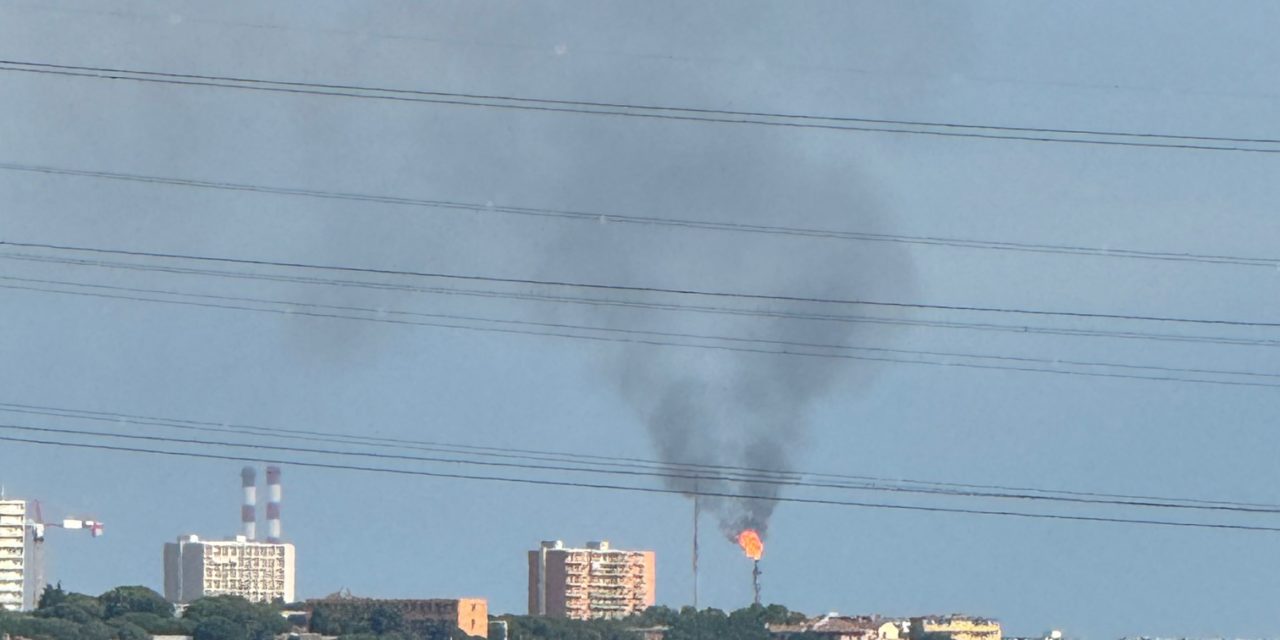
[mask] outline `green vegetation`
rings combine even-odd
[[[666,627],[665,640],[767,640],[769,636],[766,625],[774,623],[793,623],[804,619],[803,614],[791,611],[780,605],[754,606],[727,613],[713,608],[698,610],[688,607],[676,610],[664,606],[652,607],[639,615],[620,620],[577,621],[526,616],[503,616],[509,627],[509,640],[642,640],[636,629]]]
[[[291,629],[281,614],[281,605],[255,604],[234,596],[207,597],[189,605],[181,617],[175,617],[173,607],[156,592],[141,586],[118,587],[96,597],[66,591],[59,585],[46,587],[34,613],[0,613],[0,632],[40,640],[149,640],[151,635],[186,635],[198,640],[268,640]],[[769,640],[766,624],[798,622],[805,616],[779,605],[755,606],[730,612],[713,609],[653,607],[638,615],[619,620],[578,621],[530,616],[500,616],[507,624],[509,640],[642,640],[640,629],[664,627],[666,640]],[[449,624],[405,620],[397,608],[379,605],[358,609],[317,606],[311,618],[311,631],[338,636],[343,640],[466,640],[470,637]],[[498,638],[496,625],[491,625],[491,638]],[[792,640],[807,640],[801,635]]]
[[[280,606],[255,604],[238,597],[225,596],[201,599],[191,604],[181,618],[174,617],[174,607],[159,594],[143,586],[118,587],[96,597],[66,591],[60,585],[45,587],[35,612],[21,613],[0,612],[0,632],[40,640],[147,640],[153,635],[192,635],[197,640],[268,640],[275,635],[289,630],[289,624],[280,614]]]
[[[630,625],[623,621],[596,620],[582,621],[531,616],[501,616],[508,624],[508,640],[640,640],[638,635],[627,630]],[[495,626],[490,624],[490,638],[500,638],[495,632]]]
[[[368,607],[335,606],[317,602],[312,612],[310,630],[325,635],[333,635],[345,640],[465,640],[470,637],[454,626],[443,622],[423,621],[406,621],[399,608],[385,604],[374,604]]]
[[[277,605],[251,603],[239,596],[214,596],[200,599],[190,604],[182,618],[193,625],[192,634],[196,640],[269,640],[277,634],[288,632],[291,626],[280,613],[281,607]]]

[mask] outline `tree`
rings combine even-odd
[[[669,626],[673,625],[679,620],[681,613],[666,606],[654,606],[647,609],[637,616],[634,616],[627,621],[639,627]]]
[[[369,628],[374,634],[381,635],[391,632],[401,631],[403,628],[403,617],[401,613],[398,609],[384,605],[377,605],[369,612]]]
[[[582,621],[532,616],[505,616],[501,618],[507,622],[510,640],[638,640],[638,635],[627,630],[627,626],[638,626],[615,620],[598,620]]]
[[[327,608],[317,606],[312,612],[309,623],[309,630],[315,634],[340,636],[344,633],[340,621],[335,620]]]
[[[152,613],[130,612],[112,619],[108,622],[127,623],[138,626],[151,635],[191,635],[194,625],[189,620],[175,618],[171,616],[160,616]]]
[[[796,624],[803,621],[808,618],[803,613],[795,611],[790,611],[786,606],[775,604],[771,604],[765,607],[761,619],[766,624]]]
[[[51,596],[47,599],[50,605],[39,608],[35,613],[36,617],[61,619],[81,624],[105,618],[103,604],[96,598],[82,594],[62,591],[60,587],[52,592],[46,592]]]
[[[109,619],[128,613],[148,613],[160,616],[173,616],[173,607],[163,596],[151,589],[143,586],[121,586],[102,594],[99,598],[105,609],[105,617]]]
[[[78,624],[70,620],[20,615],[14,616],[0,616],[0,634],[8,634],[16,636],[46,640],[113,640],[115,632],[100,621],[92,620],[85,624]]]
[[[100,616],[94,615],[91,611],[72,602],[63,602],[53,606],[38,610],[36,616],[42,618],[63,620],[78,624],[83,624],[101,620]]]
[[[199,599],[189,605],[184,614],[184,618],[194,624],[197,632],[204,621],[219,618],[232,622],[246,633],[245,640],[270,640],[274,635],[289,631],[289,623],[281,616],[278,605],[251,603],[239,596],[214,596]],[[215,630],[220,628],[221,623],[215,623]]]
[[[251,640],[250,632],[244,625],[220,616],[211,616],[201,620],[196,624],[193,634],[193,640]]]
[[[66,600],[68,593],[63,589],[60,581],[55,585],[45,585],[37,603],[37,609],[42,609],[60,604]]]
[[[67,620],[57,619],[46,619],[29,616],[13,615],[2,615],[0,619],[0,634],[9,634],[15,636],[35,638],[50,638],[54,640],[75,640],[79,638],[80,625]]]
[[[115,630],[116,640],[150,640],[152,636],[152,632],[140,626],[122,618],[115,618],[106,623]]]
[[[768,624],[793,623],[803,620],[805,616],[798,612],[794,612],[781,605],[753,605],[729,613],[716,609],[697,610],[691,607],[684,607],[678,612],[666,607],[654,607],[624,621],[627,627],[667,626],[666,638],[670,640],[769,640]]]

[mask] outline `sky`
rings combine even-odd
[[[1276,319],[1280,188],[1275,154],[1029,142],[510,110],[0,72],[0,241],[522,279],[937,305],[1264,322]],[[937,355],[927,364],[822,358],[484,331],[511,321],[649,331],[1035,359],[1031,368],[1273,383],[1280,371],[1275,328],[836,305],[835,312],[932,323],[909,326],[770,318],[407,291],[442,286],[553,296],[587,294],[632,302],[706,304],[683,296],[365,275],[384,289],[107,267],[45,260],[72,252],[0,247],[0,299],[0,403],[636,459],[771,461],[796,471],[1258,503],[1276,503],[1275,388],[955,366],[1008,361]],[[1280,6],[1269,2],[758,2],[122,2],[0,2],[0,60],[473,94],[860,118],[1275,139]],[[999,618],[1012,635],[1063,629],[1072,639],[1151,635],[1277,637],[1276,533],[977,515],[779,502],[767,525],[763,598],[809,613],[969,613]],[[376,597],[488,597],[492,612],[524,612],[527,550],[549,538],[656,550],[659,604],[690,604],[691,502],[684,496],[284,466],[284,534],[298,546],[300,597],[341,591]],[[51,576],[90,594],[121,584],[162,585],[161,544],[187,532],[215,538],[237,533],[240,462],[0,442],[0,480],[9,496],[39,499],[51,515],[94,516],[107,524],[104,538],[50,534]],[[1020,243],[1267,258],[1262,266],[1005,251],[610,222],[614,215]],[[1280,527],[1274,516],[783,487],[782,497]],[[707,513],[703,519],[699,604],[732,610],[751,602],[750,565]],[[492,205],[479,212],[159,184],[15,170],[18,165]],[[54,439],[16,426],[192,437],[126,420],[100,422],[0,411],[1,436]],[[661,480],[411,462],[338,459],[405,469],[664,487]],[[1222,338],[1199,342],[939,328],[943,321]],[[257,311],[79,295],[106,287],[159,290],[159,300],[262,299]],[[240,456],[248,451],[61,434],[58,440]],[[832,313],[829,304],[732,299],[718,305],[791,313]],[[453,328],[385,322],[411,313],[490,318]],[[502,206],[601,213],[590,220],[503,214]],[[1256,375],[1163,374],[1070,362],[1244,372]],[[369,309],[360,321],[305,315],[308,305]],[[237,270],[276,276],[316,275],[264,265]],[[334,461],[321,455],[275,451],[292,461]],[[301,436],[274,446],[318,447]],[[138,257],[138,263],[214,268]]]

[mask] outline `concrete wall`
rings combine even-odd
[[[567,560],[569,556],[568,552],[564,550],[549,550],[546,555],[545,574],[545,615],[556,617],[567,617],[569,600],[566,592],[570,586],[568,580]]]
[[[164,585],[163,593],[166,599],[171,602],[180,602],[182,597],[181,592],[182,583],[181,578],[181,559],[179,543],[165,543],[163,551]]]
[[[645,608],[654,606],[656,602],[656,553],[652,551],[645,551],[643,554],[643,561],[642,598]]]
[[[528,608],[527,610],[529,615],[544,615],[545,612],[540,608],[540,599],[539,595],[542,581],[541,554],[540,550],[528,551]]]
[[[488,621],[488,608],[486,599],[478,598],[464,598],[458,600],[457,626],[468,635],[483,637],[487,637]]]

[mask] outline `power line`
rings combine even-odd
[[[1106,505],[1239,512],[1257,514],[1280,514],[1280,509],[1224,506],[1209,506],[1123,500],[1110,500],[1015,494],[900,487],[864,486],[760,477],[720,475],[691,475],[684,473],[657,470],[639,471],[572,466],[483,461],[410,455],[347,451],[295,446],[282,446],[236,442],[202,440],[82,430],[24,426],[0,425],[0,429],[101,437],[158,442],[286,451],[299,453],[371,458],[389,460],[481,466],[541,471],[563,471],[710,482],[732,482],[755,485],[911,493],[955,497],[1031,500]]]
[[[996,313],[1056,317],[1108,319],[1252,327],[1280,328],[1280,323],[1236,320],[1041,310],[965,305],[945,305],[844,298],[832,298],[674,288],[487,276],[438,272],[429,272],[280,261],[222,257],[39,243],[0,241],[0,246],[6,246],[177,260],[334,271],[352,273],[489,282],[509,284],[563,287],[599,290],[783,302],[872,306],[877,307]]]
[[[188,16],[183,16],[183,23],[201,23],[275,32],[294,32],[356,37],[363,41],[370,38],[398,41],[418,41],[437,45],[505,49],[547,54],[547,47],[543,45],[433,37],[417,34],[380,32],[363,29],[303,28],[293,25],[222,20]],[[1044,86],[1075,89],[1156,93],[1163,97],[1173,94],[1264,99],[1276,99],[1280,94],[1150,86],[1105,82],[1089,82],[978,75],[964,74],[963,81],[983,84]],[[781,69],[825,72],[850,75],[924,78],[934,82],[940,80],[955,81],[955,74],[924,71],[891,70],[823,64],[819,65],[770,61],[768,65]],[[574,47],[572,51],[582,54],[689,63],[743,66],[748,62],[738,58],[679,55],[667,52],[662,53]],[[53,8],[40,5],[22,7],[29,11],[68,12],[135,21],[146,18],[168,22],[171,16],[167,14],[145,14],[121,11],[93,11],[63,7]]]
[[[512,477],[425,471],[373,466],[327,463],[249,456],[239,456],[74,442],[0,436],[1,441],[49,446],[191,458],[287,465],[296,467],[371,472],[410,476],[575,488],[583,488],[656,494],[711,497],[739,500],[759,500],[772,502],[883,509],[923,512],[998,516],[1071,521],[1265,532],[1280,532],[1280,528],[1254,525],[1127,518],[973,509],[781,496],[776,496],[710,491],[699,489],[688,491],[664,488]]]
[[[183,23],[202,23],[276,32],[295,32],[355,37],[362,41],[371,38],[399,41],[418,41],[438,45],[504,49],[547,53],[547,47],[543,45],[433,37],[416,34],[379,32],[363,29],[301,28],[295,25],[223,20],[183,16]],[[1165,98],[1171,94],[1264,99],[1276,99],[1280,94],[1237,91],[1225,91],[1126,84],[1111,82],[1089,82],[978,75],[964,74],[963,81],[972,83],[1041,86],[1075,89],[1155,93]],[[844,66],[791,63],[770,60],[768,65],[781,69],[826,72],[866,76],[886,76],[898,79],[904,76],[927,79],[935,83],[939,80],[955,81],[955,74],[924,71],[891,70]],[[667,52],[662,53],[574,47],[572,51],[583,54],[690,63],[744,66],[746,61],[738,58],[679,55]],[[136,21],[145,18],[167,21],[172,17],[167,14],[143,14],[121,11],[93,11],[63,7],[53,8],[40,5],[23,7],[29,11],[69,12]]]
[[[309,189],[77,169],[17,163],[0,163],[0,170],[16,171],[197,188],[250,192],[286,196],[318,198],[470,212],[609,223],[815,238],[1032,253],[1130,259],[1273,268],[1280,266],[1280,258],[1174,252],[1041,243],[1028,243],[975,239],[876,233],[829,229],[668,218],[573,210],[505,205]]]
[[[1074,328],[901,318],[895,317],[803,312],[756,308],[743,308],[558,295],[529,292],[500,291],[489,289],[464,289],[449,287],[429,287],[384,281],[350,280],[295,275],[237,271],[126,262],[20,253],[0,253],[0,259],[185,275],[192,275],[328,286],[351,287],[375,290],[391,290],[430,294],[466,296],[632,309],[718,314],[740,316],[895,326],[907,326],[1076,337],[1091,337],[1216,344],[1239,346],[1280,347],[1280,340],[1273,339]]]
[[[708,471],[684,470],[667,465],[639,470],[619,469],[625,465],[589,463],[610,468],[534,464],[420,456],[398,453],[392,454],[220,441],[199,440],[95,431],[26,426],[0,425],[0,429],[90,436],[159,442],[262,449],[277,451],[433,463],[469,465],[543,471],[561,471],[657,478],[703,482],[735,482],[752,485],[906,493],[952,497],[1027,500],[1101,505],[1233,512],[1257,514],[1280,514],[1280,506],[1265,507],[1242,504],[1215,504],[1165,499],[1147,500],[1026,494],[984,491],[825,482],[740,473],[709,475],[689,475]],[[222,427],[183,425],[167,421],[141,423],[144,424],[200,432],[233,433],[239,435],[259,435]],[[105,421],[105,418],[79,416],[67,412],[11,409],[1,409],[10,412]],[[331,442],[372,446],[387,446],[327,439]],[[456,451],[417,447],[427,451],[461,453]],[[529,456],[507,455],[503,458],[529,459]],[[491,454],[470,454],[465,455],[496,457]],[[273,437],[292,437],[280,434]],[[793,474],[803,477],[803,472]]]
[[[282,315],[367,321],[410,326],[419,326],[607,342],[702,349],[782,356],[791,356],[995,370],[1030,372],[1093,377],[1250,387],[1280,388],[1280,383],[1176,376],[1172,373],[1273,377],[1280,374],[1168,368],[1154,366],[1074,362],[1074,366],[1113,366],[1127,369],[1148,370],[1170,373],[1148,375],[964,362],[947,360],[907,359],[878,355],[860,355],[822,351],[826,349],[871,351],[878,353],[900,351],[894,350],[667,332],[646,331],[439,314],[433,314],[227,296],[218,296],[91,284],[45,281],[68,286],[88,287],[200,298],[219,302],[200,302],[117,294],[62,290],[20,285],[0,285],[0,289],[7,289],[209,308],[273,313]],[[911,352],[923,355],[1049,363],[1055,361],[1005,356]],[[764,345],[756,347],[669,341],[673,338],[723,341]],[[298,307],[354,311],[367,314],[355,316],[316,311],[301,311]],[[386,315],[420,316],[441,319],[437,322],[391,318]],[[285,309],[227,304],[220,301],[234,301],[250,304],[285,305]],[[466,323],[475,321],[520,327],[531,326],[538,329],[478,326]],[[606,336],[575,333],[577,331],[607,332],[625,335]],[[3,280],[22,280],[5,276]]]
[[[0,60],[0,71],[6,71],[72,77],[299,94],[517,110],[684,121],[864,132],[891,133],[994,140],[1260,153],[1280,153],[1280,148],[1243,146],[1234,143],[1280,146],[1280,140],[1268,138],[1251,138],[1008,126],[747,111],[534,98],[371,87],[134,70],[9,60]]]
[[[1064,359],[930,351],[822,343],[812,343],[761,338],[743,338],[730,336],[633,329],[474,316],[439,313],[429,313],[340,305],[333,305],[286,300],[254,298],[243,296],[228,296],[56,280],[0,276],[0,280],[40,284],[46,284],[138,293],[169,295],[226,301],[280,305],[327,310],[504,324],[544,328],[690,339],[725,341],[739,343],[814,349],[826,349],[904,355],[995,360],[1052,365],[1065,365],[1087,367],[1104,367],[1165,372],[1267,378],[1280,378],[1280,373],[1192,368],[1176,368],[1160,366]]]
[[[808,477],[860,482],[869,482],[932,487],[1022,492],[1032,492],[1043,495],[1060,495],[1192,505],[1210,505],[1257,508],[1267,511],[1280,510],[1280,505],[1265,503],[1066,490],[1035,487],[930,481],[862,475],[840,474],[682,461],[661,461],[630,456],[624,457],[593,454],[580,451],[569,452],[476,445],[350,434],[323,430],[272,427],[243,423],[230,423],[4,402],[0,402],[0,411],[105,422],[112,421],[185,430],[208,431],[245,435],[294,439],[305,437],[309,440],[401,450],[405,449],[499,458],[582,464],[644,470],[687,470],[693,472],[730,473],[798,481]]]

